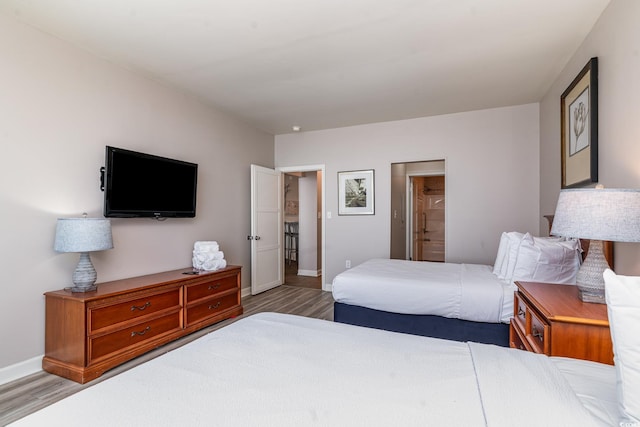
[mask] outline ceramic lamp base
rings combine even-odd
[[[73,274],[72,279],[74,286],[70,288],[72,292],[88,292],[97,290],[95,283],[97,279],[97,273],[90,259],[88,251],[80,254],[80,259],[76,268]]]
[[[599,240],[591,240],[589,247],[589,251],[587,256],[579,270],[576,277],[576,284],[578,288],[580,298],[583,302],[598,303],[605,304],[605,286],[603,274],[606,269],[610,268],[603,252],[603,243]]]

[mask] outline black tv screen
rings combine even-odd
[[[197,164],[113,147],[107,146],[103,180],[104,188],[104,217],[153,217],[157,218],[172,217],[195,217],[196,210]]]

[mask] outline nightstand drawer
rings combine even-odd
[[[529,338],[529,342],[536,353],[541,353],[548,354],[548,350],[549,328],[547,324],[542,320],[538,316],[533,310],[528,310],[527,313],[530,317],[529,329],[527,332],[527,337]]]
[[[99,308],[93,308],[89,310],[88,318],[89,320],[89,334],[93,334],[103,328],[125,322],[155,313],[170,308],[180,306],[180,290],[177,288],[170,291],[153,295]]]
[[[520,326],[515,319],[511,319],[510,330],[510,347],[528,351],[533,351],[531,347],[526,340],[523,330]]]
[[[89,339],[89,363],[92,363],[101,358],[131,347],[139,346],[144,342],[165,333],[181,330],[181,310],[176,311],[168,315],[148,321],[136,324],[115,332]]]
[[[527,307],[525,302],[519,297],[517,293],[515,293],[514,298],[514,319],[519,323],[521,330],[525,331],[525,327],[527,323],[526,320]]]

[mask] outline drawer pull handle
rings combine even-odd
[[[131,333],[131,337],[140,336],[141,336],[147,333],[146,332],[150,331],[151,327],[149,326],[147,326],[144,330],[140,331],[132,331]]]
[[[139,310],[142,311],[144,310],[152,304],[150,303],[152,302],[148,301],[143,305],[139,306],[132,305],[131,307],[131,311]]]
[[[208,309],[213,310],[218,308],[221,304],[221,303],[219,300],[216,304],[210,305],[209,304]]]
[[[519,305],[518,310],[518,316],[524,316],[525,314],[525,312]]]
[[[543,342],[543,335],[534,325],[532,328],[532,334],[535,338],[539,338],[541,342],[542,340]]]
[[[208,290],[215,290],[219,288],[221,284],[217,283],[214,285],[210,285],[208,286]]]

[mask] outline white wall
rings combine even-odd
[[[640,99],[640,2],[633,0],[613,0],[604,12],[586,39],[559,76],[541,102],[540,111],[540,130],[541,134],[540,155],[540,215],[554,213],[561,184],[560,151],[560,96],[592,56],[598,56],[599,78],[599,182],[609,188],[640,188],[640,103],[636,100]],[[619,274],[640,275],[640,243],[615,243],[615,269]],[[539,230],[546,232],[547,224],[541,221]]]
[[[249,247],[245,237],[249,229],[250,162],[273,167],[273,136],[253,129],[189,96],[115,66],[4,16],[0,16],[0,179],[0,256],[2,271],[3,294],[0,303],[0,378],[5,367],[42,355],[44,351],[44,292],[68,286],[79,256],[53,252],[56,218],[77,216],[86,211],[91,217],[101,216],[103,195],[99,189],[99,169],[104,163],[105,145],[113,145],[199,163],[197,218],[160,221],[146,219],[113,219],[114,250],[92,254],[99,282],[190,266],[194,240],[218,239],[230,263],[243,265],[243,287],[249,286]]]
[[[275,163],[279,167],[322,164],[326,166],[326,200],[325,213],[331,212],[332,218],[326,220],[326,270],[323,274],[325,283],[331,283],[334,276],[345,269],[345,260],[350,259],[354,266],[372,257],[389,257],[390,239],[390,195],[392,163],[442,159],[446,160],[447,216],[447,261],[493,264],[500,234],[503,230],[538,231],[539,199],[539,123],[538,104],[517,106],[423,118],[276,136]],[[337,216],[337,171],[375,169],[375,216]]]

